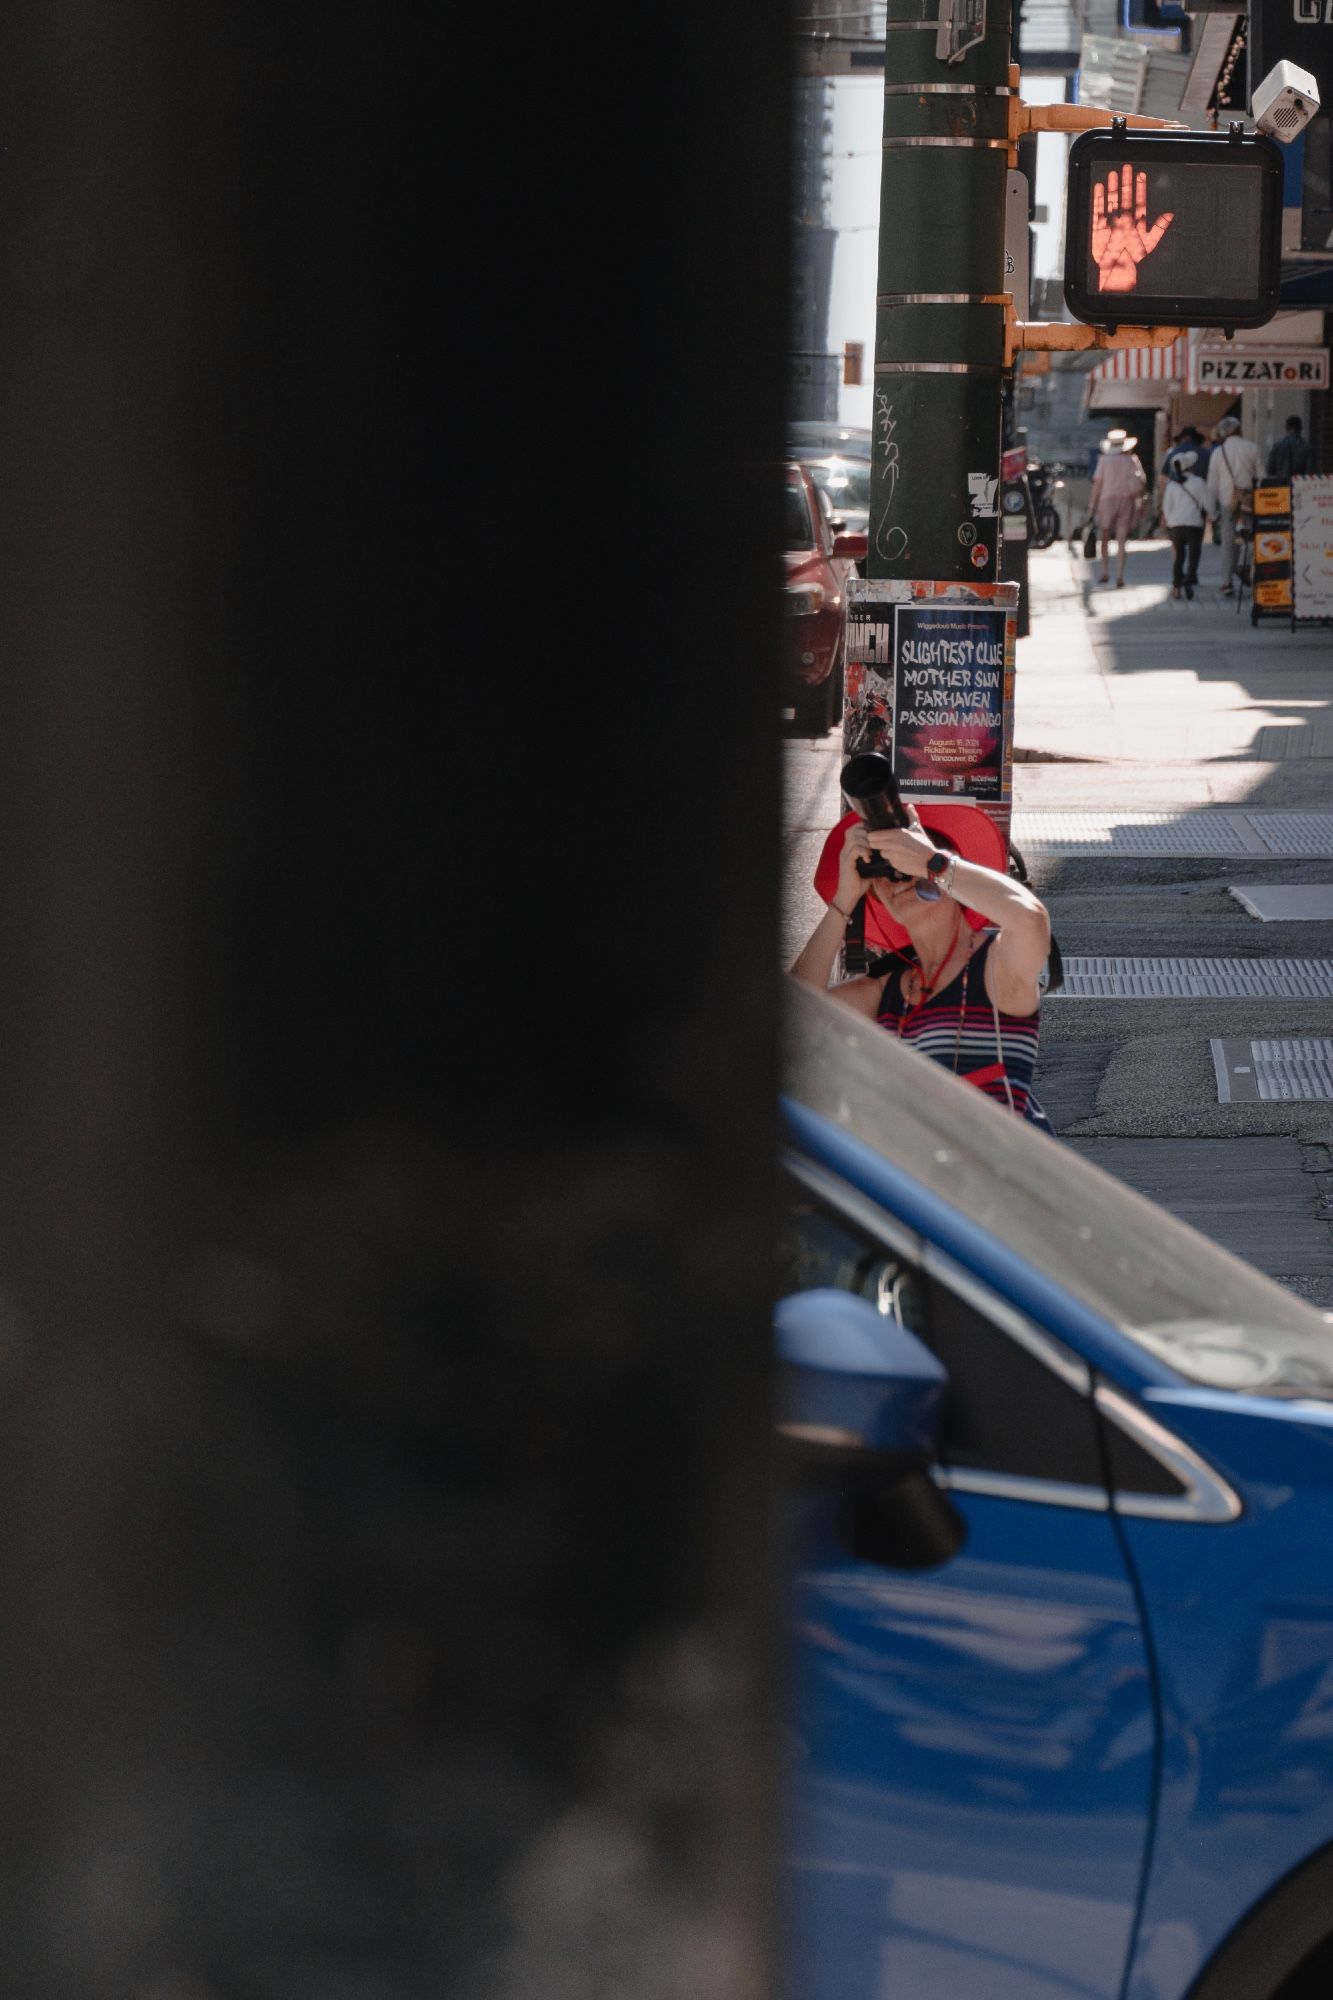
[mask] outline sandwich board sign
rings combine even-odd
[[[1333,619],[1333,475],[1306,475],[1293,477],[1291,485],[1293,615],[1297,621],[1325,621]]]

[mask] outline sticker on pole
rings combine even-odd
[[[997,514],[996,502],[999,485],[999,479],[984,472],[967,473],[967,483],[971,508],[974,518],[992,518]]]

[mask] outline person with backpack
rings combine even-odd
[[[1196,470],[1198,458],[1195,452],[1178,449],[1169,454],[1170,471],[1162,494],[1161,515],[1173,545],[1172,599],[1193,598],[1197,581],[1198,567],[1206,521],[1215,515],[1216,505],[1207,486]]]
[[[1232,414],[1220,419],[1215,432],[1217,443],[1209,461],[1207,485],[1216,507],[1219,524],[1222,561],[1222,597],[1234,596],[1232,577],[1235,559],[1235,530],[1238,516],[1247,516],[1251,512],[1253,487],[1262,475],[1262,460],[1257,444],[1241,435],[1241,421]]]
[[[1156,519],[1164,522],[1163,503],[1166,486],[1170,478],[1174,461],[1179,454],[1190,453],[1195,457],[1194,473],[1201,478],[1206,478],[1208,452],[1202,434],[1194,424],[1186,424],[1178,430],[1160,465],[1156,482]]]

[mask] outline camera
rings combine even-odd
[[[852,757],[840,772],[840,788],[869,830],[875,831],[908,826],[911,822],[900,796],[890,760],[882,751],[867,751]],[[862,878],[881,877],[896,881],[911,879],[903,872],[894,868],[881,855],[857,860],[857,869]]]
[[[1312,74],[1289,61],[1278,62],[1253,91],[1251,115],[1259,131],[1288,145],[1308,124],[1320,109],[1320,96],[1317,82]]]

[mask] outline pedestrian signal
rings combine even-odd
[[[1084,132],[1070,148],[1066,197],[1067,221],[1064,298],[1074,318],[1095,325],[1255,327],[1273,318],[1279,303],[1283,161],[1280,147],[1260,133],[1150,133],[1118,127]]]

